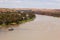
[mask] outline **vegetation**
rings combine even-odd
[[[9,25],[14,24],[18,24],[32,20],[35,18],[35,14],[34,16],[33,12],[22,12],[24,13],[18,12],[0,12],[0,25]]]
[[[37,10],[36,14],[44,15],[56,17],[60,17],[60,11],[52,11],[54,12],[48,11],[50,12],[46,11],[40,11],[38,12]]]

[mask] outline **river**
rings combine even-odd
[[[19,26],[14,28],[16,30],[12,31],[4,31],[0,30],[0,40],[60,40],[60,18],[50,16],[40,15],[36,15],[36,16],[35,20],[28,22],[25,23],[20,25]]]

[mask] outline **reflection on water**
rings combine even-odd
[[[53,17],[49,16],[40,15],[36,15],[36,19],[33,21],[28,22],[24,24],[18,25],[13,25],[14,27],[14,31],[6,31],[0,30],[0,40],[60,40],[60,18]]]
[[[6,31],[6,30],[18,27],[20,25],[18,24],[14,24],[12,25],[4,25],[0,26],[0,30]]]

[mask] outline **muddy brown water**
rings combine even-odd
[[[60,40],[60,18],[48,16],[40,15],[36,15],[36,16],[35,20],[22,24],[17,27],[13,28],[16,30],[12,31],[6,31],[0,30],[0,40]]]

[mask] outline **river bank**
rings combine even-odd
[[[60,40],[60,18],[48,16],[42,15],[36,15],[36,16],[35,20],[28,22],[25,23],[18,26],[16,24],[16,28],[15,26],[14,31],[0,31],[0,40]]]

